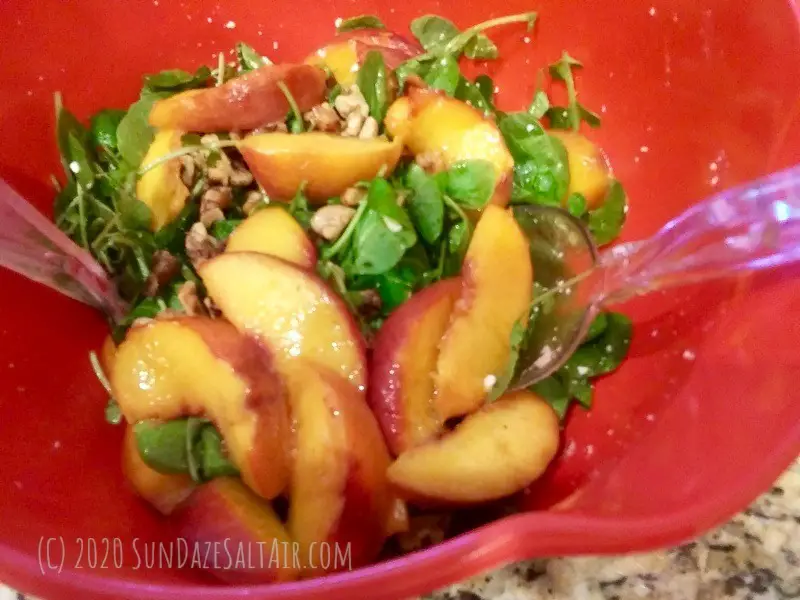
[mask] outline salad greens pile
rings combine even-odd
[[[251,47],[241,42],[235,46],[236,65],[201,66],[193,72],[173,69],[145,76],[139,98],[126,110],[107,109],[94,114],[86,127],[56,99],[57,139],[66,179],[54,202],[55,221],[76,243],[91,252],[113,278],[132,309],[124,321],[115,325],[115,340],[121,340],[130,324],[139,317],[153,317],[167,309],[180,310],[177,291],[184,282],[194,282],[202,294],[202,285],[184,249],[187,230],[198,218],[199,181],[179,218],[156,232],[151,231],[151,210],[136,198],[135,183],[147,167],[141,163],[155,135],[146,118],[154,102],[183,91],[219,84],[271,62]],[[358,184],[364,195],[341,237],[331,242],[319,241],[318,271],[347,302],[368,340],[392,312],[417,291],[437,281],[458,274],[473,232],[476,213],[490,201],[496,184],[494,167],[485,160],[465,160],[432,174],[413,162],[401,162],[395,171]],[[552,83],[566,86],[567,106],[553,106],[541,82],[526,110],[505,113],[495,106],[493,79],[483,74],[472,80],[463,75],[458,62],[463,59],[494,60],[499,50],[486,33],[491,28],[511,23],[535,24],[536,13],[524,13],[491,20],[462,30],[445,18],[428,14],[412,21],[410,29],[425,51],[391,70],[378,50],[364,56],[356,81],[373,117],[381,124],[396,93],[412,77],[477,109],[496,122],[514,161],[511,203],[563,206],[571,178],[565,144],[547,132],[554,129],[577,131],[584,122],[593,128],[600,125],[600,117],[579,102],[574,73],[582,64],[565,52],[548,69]],[[563,416],[572,402],[591,406],[593,379],[617,368],[627,352],[631,334],[631,322],[621,314],[609,313],[599,315],[583,345],[560,371],[533,387]],[[198,480],[233,469],[220,452],[218,435],[208,423],[190,419],[158,426],[145,425],[136,433],[142,445],[158,446],[159,427],[181,428],[179,440],[168,457],[151,456],[150,461],[174,472],[187,472]],[[566,209],[583,221],[600,245],[613,241],[624,223],[627,200],[621,184],[613,180],[604,203],[591,211],[580,193],[566,198]],[[168,251],[180,261],[180,274],[154,297],[143,294],[155,252]],[[183,136],[184,154],[202,149],[213,162],[215,153],[237,154],[224,133],[216,136],[218,143],[204,141],[197,132]],[[242,198],[238,196],[209,231],[222,244],[245,217]],[[282,205],[308,230],[316,207],[310,205],[301,187],[292,201]],[[497,382],[490,399],[498,398],[510,383],[525,330],[520,325],[512,334],[513,355],[506,375]],[[364,15],[339,22],[338,32],[385,28],[377,17]],[[305,131],[305,123],[287,88],[283,88],[291,107],[284,125],[292,133]],[[330,103],[343,91],[337,83],[327,90]],[[120,420],[112,404],[107,415],[110,421]],[[375,292],[380,296],[379,307],[369,297]],[[341,198],[330,198],[329,204],[341,204]]]

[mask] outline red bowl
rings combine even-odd
[[[0,581],[47,598],[299,598],[397,598],[413,596],[516,559],[550,555],[637,551],[680,542],[726,519],[766,488],[800,451],[800,352],[800,280],[797,269],[641,298],[622,308],[636,319],[631,355],[621,371],[601,382],[593,411],[574,411],[565,430],[563,455],[523,501],[527,512],[486,525],[426,551],[324,579],[270,587],[221,587],[199,571],[139,566],[132,550],[134,540],[169,540],[170,526],[125,490],[119,464],[122,430],[107,426],[101,416],[106,399],[88,367],[87,352],[100,346],[106,328],[97,313],[8,272],[0,272],[0,405],[4,449],[0,481]],[[540,21],[531,40],[518,26],[494,32],[504,60],[485,65],[500,87],[502,108],[524,107],[534,91],[536,71],[565,49],[586,63],[578,85],[583,103],[603,113],[603,129],[590,133],[607,152],[633,200],[625,239],[649,235],[671,217],[712,192],[800,161],[800,42],[797,6],[785,0],[658,0],[619,2],[540,0]],[[463,25],[532,8],[529,2],[401,2],[392,8],[378,0],[320,2],[305,0],[259,5],[243,1],[40,2],[11,0],[3,8],[0,107],[0,175],[50,215],[49,175],[59,169],[54,144],[52,94],[58,89],[80,117],[106,106],[126,107],[138,94],[141,73],[212,62],[212,53],[245,39],[276,60],[299,59],[331,37],[335,18],[374,12],[400,32],[418,15],[436,11]]]

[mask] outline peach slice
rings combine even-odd
[[[107,335],[100,350],[99,359],[101,367],[106,374],[110,373],[112,368],[116,352],[116,345],[111,335]]]
[[[185,91],[158,101],[153,105],[149,117],[150,125],[157,128],[166,128],[194,132],[211,132],[248,131],[270,123],[285,120],[290,108],[288,100],[278,84],[283,81],[301,111],[306,111],[324,100],[326,87],[324,71],[312,65],[296,64],[267,65],[235,78],[217,87]]]
[[[403,150],[400,140],[391,141],[381,138],[365,140],[318,132],[299,134],[267,133],[247,137],[239,144],[239,148],[255,178],[264,189],[271,199],[287,201],[295,195],[303,183],[306,196],[312,201],[321,202],[337,196],[358,182],[372,179],[382,171],[389,173],[394,169]]]
[[[305,62],[309,64],[323,65],[330,69],[338,83],[343,86],[348,86],[355,83],[359,65],[368,51],[375,50],[381,52],[388,70],[392,70],[407,60],[423,52],[422,48],[418,44],[414,43],[395,33],[378,29],[361,29],[338,35],[336,39],[307,58]]]
[[[137,494],[152,505],[162,514],[169,515],[192,494],[196,485],[188,475],[169,475],[160,473],[147,465],[140,456],[136,439],[132,426],[127,424],[123,443],[122,462],[123,473]]]
[[[467,414],[480,407],[487,395],[494,380],[503,376],[510,354],[510,335],[516,322],[526,323],[531,300],[533,276],[528,240],[508,210],[490,205],[484,211],[476,227],[463,264],[461,294],[456,304],[447,332],[442,340],[434,379],[436,387],[435,407],[442,420]]]
[[[159,165],[145,172],[137,182],[136,191],[137,198],[151,209],[152,216],[151,227],[155,231],[174,220],[184,207],[190,192],[181,179],[179,159],[175,158]],[[181,147],[182,132],[175,130],[163,130],[157,132],[142,162],[142,166],[148,165]]]
[[[342,378],[327,370],[308,366],[295,369],[290,381],[292,413],[295,424],[295,457],[290,496],[288,528],[301,548],[300,555],[309,561],[305,566],[309,573],[319,574],[322,570],[324,543],[333,551],[346,552],[349,544],[352,566],[360,566],[368,563],[376,557],[395,520],[395,498],[389,491],[386,476],[390,458],[376,421],[361,395]],[[329,565],[340,568],[347,565]]]
[[[252,334],[272,351],[280,371],[283,375],[299,357],[332,370],[361,391],[366,387],[366,365],[364,341],[357,326],[340,297],[312,273],[277,258],[263,254],[238,252],[223,254],[203,264],[198,270],[209,294],[228,320],[241,330]]]
[[[212,549],[207,559],[201,558],[211,573],[227,583],[236,584],[254,584],[271,583],[295,580],[300,576],[292,552],[287,552],[286,548],[292,548],[292,539],[268,502],[257,496],[236,478],[218,478],[199,487],[185,504],[173,515],[183,536],[194,546]]]
[[[461,292],[462,285],[460,277],[439,282],[415,294],[390,315],[377,334],[373,344],[368,401],[381,426],[389,448],[395,456],[435,436],[441,431],[442,424],[433,405],[434,383],[432,375],[436,369],[440,343],[449,325],[452,312]]]
[[[486,160],[493,165],[496,177],[495,191],[490,203],[502,206],[507,205],[510,195],[514,162],[494,121],[485,117],[481,112],[463,102],[434,91],[415,87],[410,90],[408,96],[399,98],[390,107],[384,122],[387,131],[394,137],[401,137],[414,155],[439,154],[446,168],[461,160],[480,159]]]
[[[297,221],[282,207],[267,207],[250,216],[235,229],[227,241],[226,252],[256,252],[266,254],[280,258],[304,268],[311,269],[316,265],[317,257],[316,248]]]
[[[188,317],[172,320],[159,320],[130,330],[124,342],[119,346],[110,376],[113,393],[127,421],[132,424],[144,420],[169,420],[186,416],[205,416],[213,421],[224,439],[232,461],[239,469],[245,482],[257,493],[269,499],[281,493],[288,484],[290,468],[290,425],[285,387],[274,370],[269,352],[255,340],[240,333],[227,322],[197,317]]]
[[[586,199],[588,208],[592,209],[602,204],[611,179],[610,171],[607,159],[599,148],[587,138],[579,133],[562,131],[548,131],[548,133],[562,142],[567,150],[570,180],[567,197],[573,193],[581,193]]]
[[[505,395],[495,402],[468,416],[449,434],[438,440],[410,450],[401,455],[388,469],[389,480],[408,500],[425,504],[449,503],[468,504],[498,499],[522,490],[542,474],[558,451],[560,430],[557,415],[546,402],[530,392],[524,391]]]

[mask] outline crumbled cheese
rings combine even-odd
[[[690,361],[694,360],[696,355],[695,354],[692,350],[686,349],[683,353],[683,358]]]
[[[225,25],[224,27],[228,29],[233,29],[236,27],[236,23],[233,21],[228,21]]]
[[[485,377],[483,381],[484,392],[490,392],[493,388],[497,382],[496,376],[490,374]]]
[[[589,371],[588,367],[581,365],[579,365],[576,369],[578,375],[582,376],[586,375]]]
[[[77,161],[73,161],[69,163],[69,168],[74,174],[78,174],[80,170],[80,166],[78,162]]]

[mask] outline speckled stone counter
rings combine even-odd
[[[765,494],[748,509],[720,528],[695,541],[671,550],[620,557],[552,559],[518,563],[427,596],[425,600],[656,600],[779,600],[800,598],[800,462],[798,462]],[[0,600],[24,600],[24,596],[0,585]]]
[[[798,462],[765,494],[748,509],[720,528],[695,541],[670,550],[622,557],[550,559],[518,563],[427,596],[427,600],[707,600],[717,599],[778,600],[800,598],[800,462]]]

